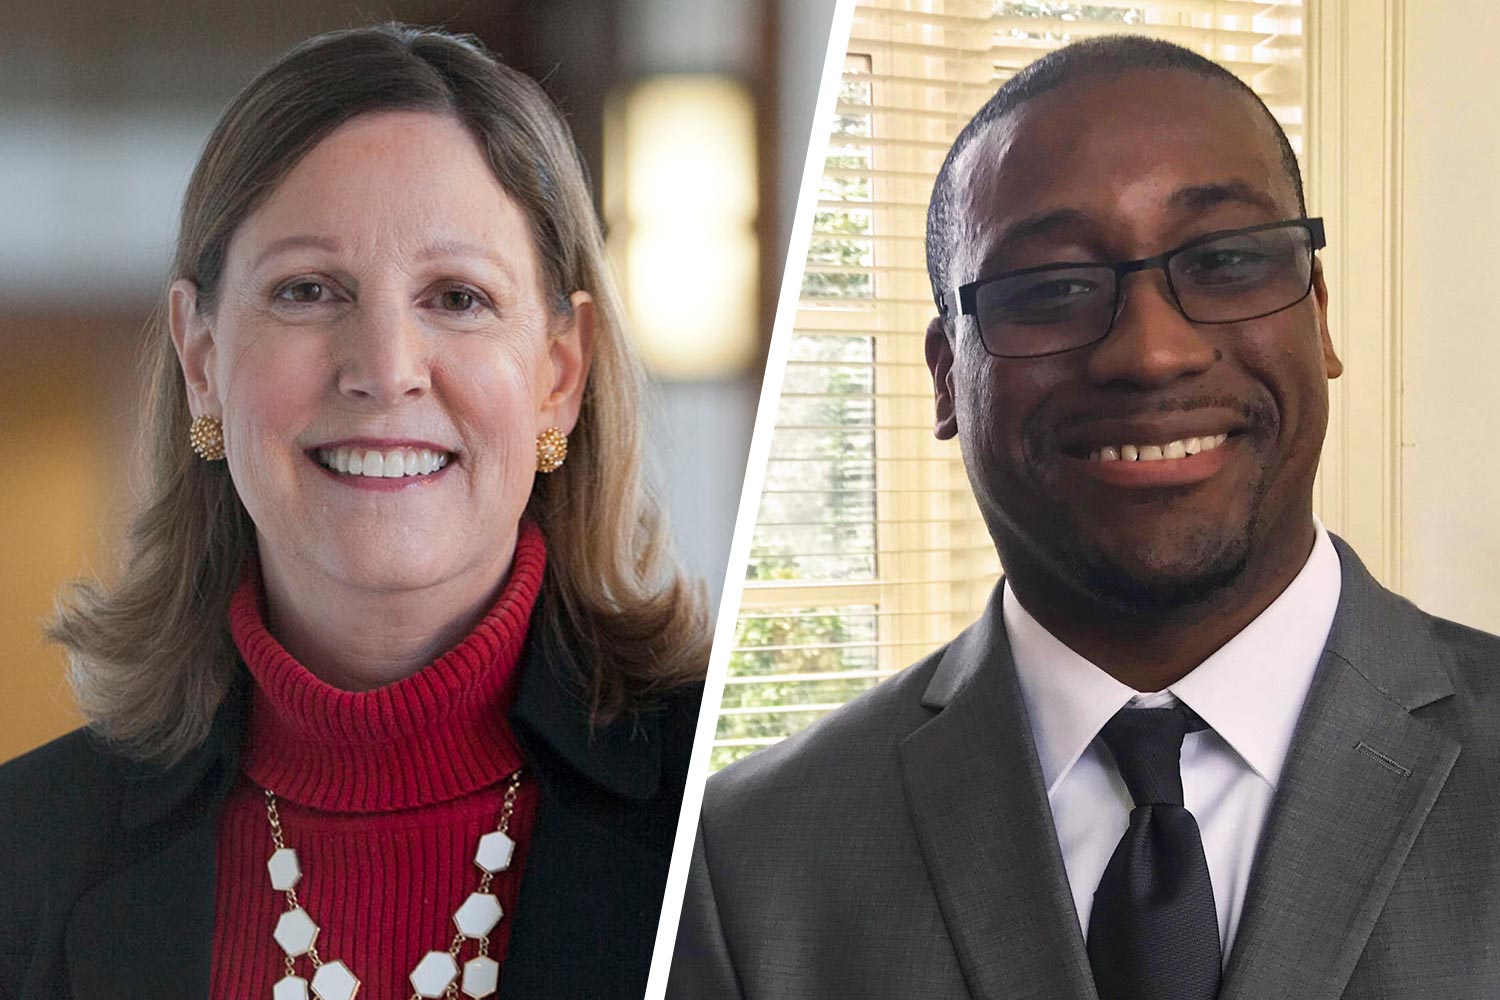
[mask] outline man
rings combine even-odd
[[[1007,83],[959,136],[936,183],[929,215],[928,262],[940,314],[926,332],[939,438],[958,437],[972,487],[1007,574],[982,618],[951,643],[808,730],[725,771],[708,785],[669,992],[674,998],[911,997],[1226,1000],[1500,996],[1500,639],[1432,618],[1376,584],[1350,549],[1315,522],[1310,499],[1328,412],[1327,381],[1342,371],[1328,335],[1320,221],[1306,219],[1296,162],[1281,130],[1250,90],[1217,65],[1167,43],[1111,37],[1049,54]]]

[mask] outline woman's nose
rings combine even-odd
[[[429,341],[417,318],[411,312],[389,304],[363,305],[349,320],[349,327],[341,338],[345,346],[340,359],[338,382],[340,393],[350,399],[392,405],[404,399],[424,396],[431,384]]]

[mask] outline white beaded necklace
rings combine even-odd
[[[429,950],[409,975],[414,991],[411,999],[459,996],[459,957],[466,941],[477,940],[477,955],[463,964],[462,991],[467,997],[480,998],[492,995],[498,987],[499,963],[489,956],[489,934],[504,915],[498,900],[489,890],[495,873],[508,869],[516,846],[508,834],[522,775],[519,769],[510,776],[496,830],[480,837],[473,862],[483,871],[477,888],[454,913],[453,920],[458,931],[447,951]],[[341,960],[322,961],[314,944],[320,930],[300,904],[295,889],[302,873],[295,849],[287,848],[273,790],[265,789],[268,818],[275,849],[267,863],[272,888],[284,894],[288,907],[278,920],[273,936],[284,952],[286,975],[274,985],[273,1000],[309,1000],[309,989],[320,1000],[354,1000],[362,983]],[[311,982],[297,975],[296,958],[306,955],[314,970]]]

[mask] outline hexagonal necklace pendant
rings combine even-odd
[[[309,1000],[308,984],[306,980],[298,976],[289,974],[277,982],[273,988],[273,1000]]]
[[[463,964],[462,990],[465,997],[481,998],[493,995],[498,987],[499,965],[488,953],[488,936],[504,915],[497,897],[489,891],[495,874],[510,867],[515,844],[508,834],[522,777],[519,769],[510,776],[496,829],[480,838],[473,861],[482,873],[477,890],[468,896],[452,917],[458,933],[448,951],[428,951],[408,976],[414,990],[413,999],[449,996],[459,973],[460,953],[470,939],[478,942],[478,956]],[[362,983],[342,961],[323,962],[315,946],[320,930],[297,899],[296,887],[302,874],[298,853],[286,845],[275,794],[271,789],[265,789],[268,819],[275,849],[266,864],[273,890],[283,893],[288,909],[279,917],[273,936],[285,954],[285,975],[273,986],[273,1000],[311,1000],[309,992],[319,1000],[354,1000]],[[311,983],[296,974],[295,960],[306,955],[314,970]]]

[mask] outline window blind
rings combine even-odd
[[[1180,43],[1226,65],[1262,95],[1301,153],[1304,77],[1302,4],[1215,0],[996,2],[990,0],[861,0],[856,9],[835,111],[771,451],[766,471],[713,754],[715,768],[790,735],[948,640],[979,614],[1000,572],[997,557],[973,501],[956,442],[937,442],[932,435],[932,389],[922,343],[933,309],[924,256],[925,214],[933,180],[957,131],[1006,78],[1048,50],[1086,36],[1120,32],[1144,34]]]

